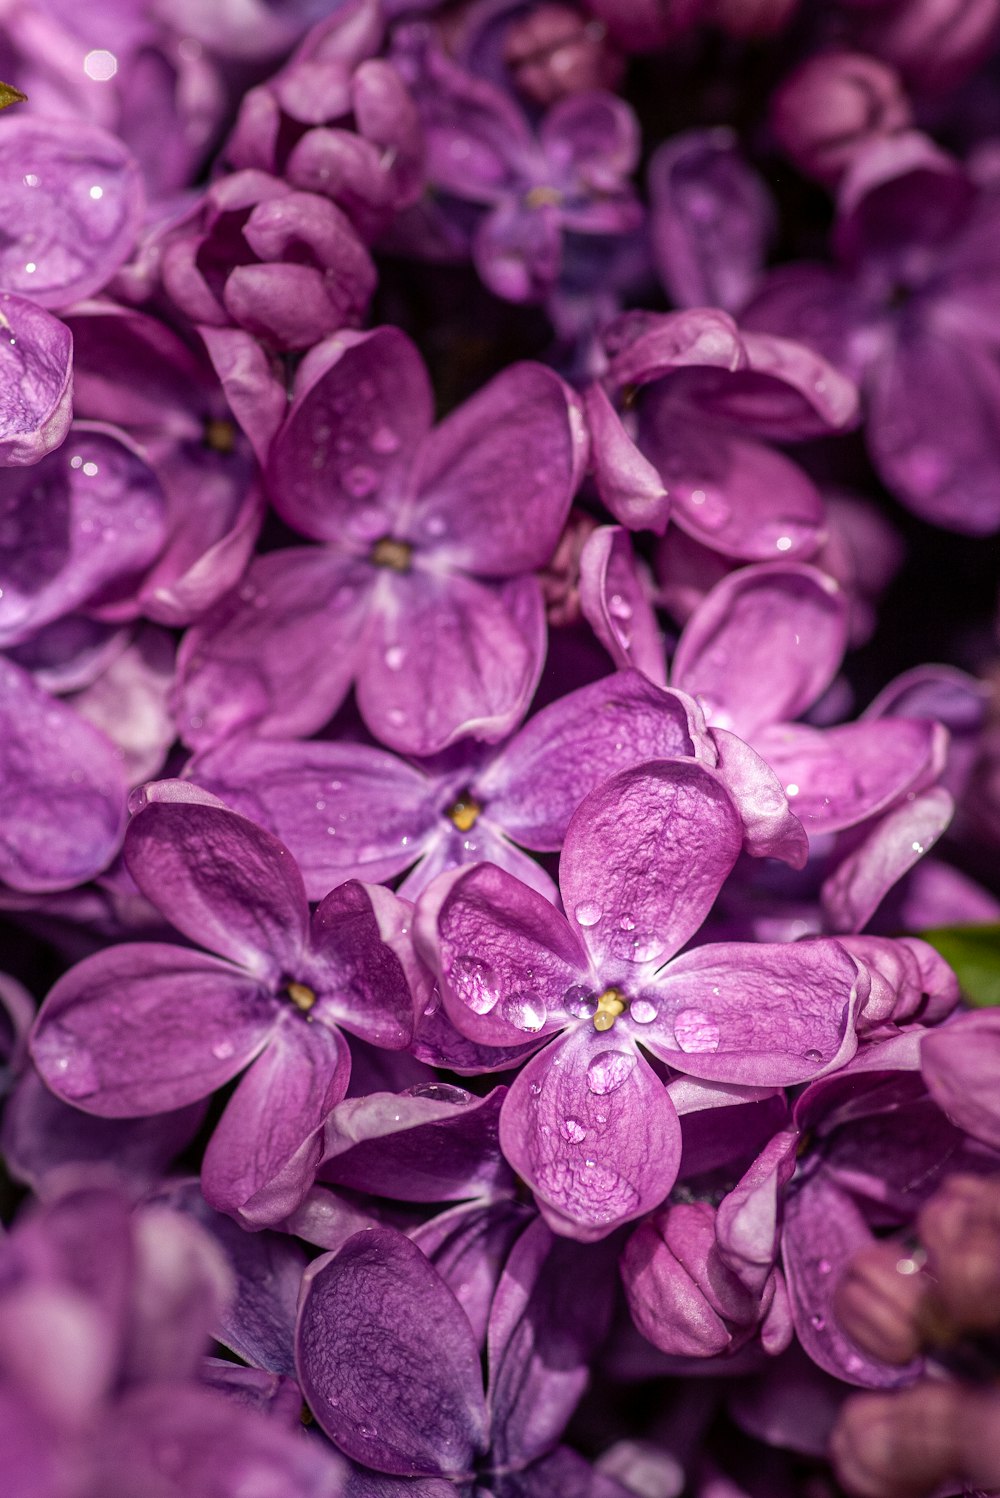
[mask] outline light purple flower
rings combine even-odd
[[[561,1036],[527,1062],[513,1083],[501,1116],[501,1141],[508,1160],[536,1193],[540,1208],[555,1230],[585,1239],[597,1239],[662,1202],[677,1174],[681,1138],[676,1113],[662,1082],[638,1047],[691,1076],[750,1085],[789,1084],[842,1064],[855,1050],[854,1012],[868,991],[868,977],[834,941],[779,946],[732,944],[699,947],[677,956],[702,923],[742,847],[743,823],[716,773],[687,760],[644,765],[614,775],[581,803],[568,827],[560,863],[561,891],[568,917],[499,868],[484,864],[441,876],[420,899],[417,938],[439,976],[447,1013],[458,1030],[481,1045],[502,1047]]]
[[[408,754],[429,755],[470,734],[493,742],[507,734],[525,712],[543,663],[545,623],[541,587],[531,571],[548,561],[561,531],[587,450],[576,398],[555,374],[538,364],[514,364],[432,430],[432,396],[420,356],[403,333],[388,327],[329,339],[300,364],[290,412],[271,449],[267,478],[274,506],[290,526],[325,545],[274,552],[254,562],[243,585],[186,635],[179,657],[178,718],[185,741],[198,748],[250,724],[267,738],[311,733],[326,723],[355,679],[359,708],[369,728],[383,743]]]
[[[601,499],[624,526],[662,533],[671,517],[690,536],[722,554],[754,561],[811,554],[822,541],[823,509],[819,491],[799,468],[760,439],[792,441],[851,426],[857,415],[857,394],[850,382],[804,344],[740,331],[728,315],[710,308],[666,314],[627,312],[604,329],[607,375],[585,393],[594,472]]]
[[[65,324],[28,299],[6,293],[0,294],[0,466],[32,465],[62,443],[68,430],[72,413],[73,373],[73,339]]]
[[[330,893],[310,920],[303,883],[291,855],[276,839],[213,799],[177,782],[165,782],[147,791],[146,803],[130,824],[126,840],[127,866],[140,889],[195,947],[146,942],[108,948],[81,962],[58,982],[42,1006],[32,1042],[35,1061],[53,1092],[83,1109],[105,1117],[135,1117],[173,1109],[206,1096],[247,1069],[206,1150],[202,1179],[210,1202],[259,1224],[288,1216],[310,1185],[320,1149],[319,1131],[328,1112],[346,1091],[351,1063],[340,1025],[383,1047],[405,1049],[411,1039],[422,983],[406,937],[410,908],[384,889],[349,883]]]

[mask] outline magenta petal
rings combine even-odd
[[[410,936],[414,908],[387,889],[351,880],[330,892],[318,907],[312,919],[310,973],[317,992],[324,1021],[333,1021],[372,1044],[390,1050],[403,1050],[412,1041],[416,1020],[429,995],[431,980],[414,952]]]
[[[696,541],[725,555],[747,560],[769,561],[780,555],[791,557],[813,554],[823,539],[824,512],[820,495],[811,479],[788,458],[751,437],[739,435],[668,400],[663,401],[656,418],[642,421],[641,447],[659,473],[669,495],[675,522]]]
[[[708,1079],[751,1085],[793,1085],[845,1064],[856,1051],[855,1015],[869,992],[868,974],[835,941],[818,940],[799,943],[755,944],[737,942],[698,947],[673,961],[646,992],[658,1015],[640,1031],[640,1039],[652,1052],[678,1070]]]
[[[422,896],[416,913],[418,945],[440,976],[447,1011],[457,1029],[482,1045],[509,1046],[550,1034],[565,1022],[564,1000],[568,991],[588,980],[586,950],[563,916],[541,895],[495,865],[479,864],[470,870],[441,875]]]
[[[715,586],[689,619],[677,647],[672,666],[672,682],[698,699],[710,721],[750,739],[761,726],[799,716],[827,688],[839,666],[846,646],[846,606],[838,585],[825,574],[805,565],[775,563],[732,572]]]
[[[949,794],[940,787],[934,787],[921,795],[907,800],[883,816],[826,880],[822,888],[822,904],[828,921],[834,930],[849,932],[862,930],[887,893],[934,845],[950,824],[954,811],[954,804]]]
[[[652,530],[661,535],[666,527],[670,513],[670,502],[665,484],[654,464],[639,450],[601,386],[595,383],[588,388],[584,397],[587,419],[591,434],[591,450],[595,481],[602,501],[620,523],[632,530]]]
[[[947,734],[940,724],[926,720],[885,718],[854,723],[823,730],[795,724],[779,724],[758,734],[754,743],[778,777],[809,834],[837,831],[884,811],[909,792],[923,787],[940,772],[946,754]]]
[[[679,760],[646,763],[612,776],[589,795],[577,809],[567,830],[560,863],[560,884],[567,913],[598,964],[611,964],[619,974],[636,972],[636,964],[649,971],[667,961],[699,929],[741,850],[743,830],[739,815],[719,776],[704,766]]]
[[[556,374],[542,365],[524,362],[511,366],[451,414],[423,441],[411,483],[418,497],[406,526],[409,536],[433,551],[436,563],[491,577],[510,577],[548,562],[559,538],[587,456],[587,436],[577,398]],[[509,440],[516,430],[518,442]]]
[[[319,1424],[334,1443],[364,1467],[403,1476],[447,1475],[468,1480],[476,1456],[488,1445],[488,1419],[483,1395],[478,1348],[470,1324],[457,1301],[418,1248],[393,1229],[378,1228],[355,1234],[338,1253],[316,1260],[306,1272],[296,1334],[296,1358],[300,1384]]]
[[[601,643],[619,668],[635,667],[658,685],[666,685],[663,641],[650,598],[653,585],[644,583],[627,531],[618,526],[607,526],[596,529],[586,542],[580,556],[579,596],[581,609]]]
[[[41,891],[72,887],[91,878],[107,866],[118,850],[124,823],[126,788],[122,755],[106,736],[67,706],[38,688],[29,674],[7,660],[0,660],[0,880],[18,890]]]
[[[382,580],[387,586],[378,595],[358,674],[357,700],[366,725],[380,741],[402,753],[421,756],[433,755],[468,734],[492,743],[506,735],[524,715],[538,680],[544,657],[545,621],[540,585],[534,576],[524,576],[501,583],[487,583],[455,574],[414,569],[410,574]]]
[[[290,853],[276,838],[243,816],[220,806],[201,804],[192,786],[189,800],[182,799],[183,783],[169,781],[170,799],[158,800],[155,785],[146,789],[146,804],[131,820],[125,839],[125,861],[138,887],[186,937],[263,978],[275,982],[285,974],[296,972],[307,930],[308,909],[301,877]]]
[[[700,729],[696,707],[683,695],[655,686],[637,672],[626,669],[565,695],[538,712],[472,783],[472,794],[487,801],[490,815],[515,841],[538,851],[557,851],[562,845],[570,819],[585,795],[622,767],[654,758],[703,757],[711,751],[707,737]]]
[[[541,894],[554,905],[558,905],[559,898],[557,886],[540,864],[509,841],[501,829],[493,827],[487,817],[481,816],[470,834],[463,834],[442,819],[424,855],[398,887],[397,892],[405,899],[415,901],[439,874],[480,862],[489,862],[495,864]]]
[[[764,1148],[733,1189],[720,1202],[715,1224],[721,1256],[745,1285],[756,1293],[761,1292],[778,1254],[783,1193],[796,1168],[796,1156],[800,1138],[797,1130],[790,1128],[778,1133]]]
[[[265,463],[274,437],[287,411],[287,395],[271,360],[256,339],[240,328],[217,328],[202,324],[198,330],[220,381],[231,410],[247,436],[260,463]]]
[[[237,1074],[265,1044],[274,1021],[273,1000],[248,975],[209,955],[163,944],[137,943],[107,948],[75,965],[51,990],[40,1011],[32,1037],[32,1056],[45,1082],[62,1099],[104,1117],[134,1117],[172,1110],[203,1098]]]
[[[243,736],[229,739],[195,759],[186,771],[191,780],[274,833],[289,848],[299,865],[310,900],[320,900],[336,885],[352,877],[376,883],[394,878],[422,855],[438,821],[439,784],[421,771],[393,755],[366,745],[326,741],[302,742],[269,741]]]
[[[353,534],[361,510],[368,528],[364,538],[372,542],[393,530],[401,483],[412,465],[414,452],[430,425],[433,407],[432,391],[420,355],[406,335],[391,326],[361,334],[339,333],[311,348],[297,371],[292,406],[271,450],[267,476],[276,509],[291,526],[310,538],[340,541]]]
[[[986,535],[1000,528],[1000,379],[994,355],[970,340],[955,343],[927,335],[899,340],[871,375],[868,441],[874,464],[886,485],[921,518],[967,535]]]
[[[1000,1016],[994,1010],[961,1014],[949,1023],[924,1035],[920,1057],[921,1070],[930,1093],[947,1117],[965,1131],[995,1150],[1000,1149],[1000,1109],[997,1102],[995,1080],[1000,1048]]]
[[[130,254],[142,222],[145,203],[139,167],[122,143],[110,132],[81,120],[49,120],[19,114],[6,120],[0,147],[0,211],[5,229],[0,253],[0,280],[6,290],[25,295],[43,306],[67,306],[102,289]]]
[[[621,1260],[621,1272],[632,1319],[638,1331],[655,1346],[669,1355],[706,1358],[731,1351],[740,1323],[752,1322],[754,1301],[720,1257],[715,1228],[715,1213],[710,1203],[699,1201],[672,1204],[640,1224],[626,1243]]]
[[[310,1023],[289,1009],[288,1018],[276,1027],[265,1050],[243,1076],[214,1131],[205,1152],[202,1169],[202,1186],[206,1200],[218,1209],[237,1216],[245,1224],[256,1228],[280,1223],[296,1210],[312,1184],[322,1153],[322,1129],[327,1115],[346,1093],[350,1072],[350,1054],[336,1029],[322,1023]]]
[[[316,732],[336,710],[352,682],[370,603],[372,569],[326,548],[297,548],[259,556],[251,565],[243,583],[186,633],[179,651],[175,708],[181,735],[192,747],[207,747],[237,729],[252,725],[262,737],[283,737]]]
[[[841,1331],[833,1312],[833,1294],[854,1253],[872,1242],[872,1235],[852,1197],[818,1174],[787,1197],[784,1211],[783,1260],[797,1337],[812,1360],[826,1371],[851,1384],[877,1388],[892,1388],[912,1382],[915,1370],[912,1365],[901,1370],[867,1356]]]
[[[602,1034],[586,1022],[575,1026],[526,1064],[515,1079],[501,1114],[500,1138],[505,1156],[536,1194],[540,1210],[555,1232],[586,1241],[595,1241],[660,1204],[674,1183],[680,1158],[680,1124],[662,1082],[636,1049],[632,1036],[618,1025]]]
[[[0,318],[8,336],[0,339],[0,466],[31,465],[61,444],[68,430],[72,413],[73,368],[72,363],[73,339],[67,326],[28,299],[0,293]]]
[[[744,850],[753,857],[776,857],[801,870],[808,858],[808,836],[799,818],[791,810],[781,782],[768,762],[736,735],[718,728],[710,731],[718,752],[717,770],[724,781],[739,812],[744,829]]]

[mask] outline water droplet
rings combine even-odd
[[[387,720],[394,726],[401,726],[406,720],[406,715],[404,711],[398,708],[390,708],[387,713]]]
[[[692,1007],[679,1012],[673,1023],[674,1035],[682,1051],[689,1054],[715,1052],[718,1048],[720,1036],[719,1026],[710,1016]]]
[[[540,1084],[536,1082],[532,1082],[529,1086],[529,1091],[532,1097],[538,1097],[541,1093],[542,1089]]]
[[[587,1068],[587,1085],[592,1092],[601,1095],[607,1095],[617,1090],[627,1080],[634,1070],[637,1058],[634,1053],[626,1051],[609,1051],[602,1051],[593,1057]]]
[[[456,957],[449,967],[447,977],[457,997],[477,1014],[487,1014],[495,1008],[500,996],[493,970],[484,962],[470,955],[463,954]]]
[[[623,914],[619,919],[619,927],[624,931],[631,931],[635,929],[635,921],[627,914]]]
[[[632,1002],[629,1009],[629,1017],[637,1023],[642,1024],[652,1023],[657,1017],[658,1011],[656,1007],[648,998],[640,997]]]
[[[211,1047],[212,1053],[218,1060],[225,1060],[231,1057],[234,1053],[234,1046],[232,1041],[224,1040],[217,1043]]]
[[[452,1103],[457,1106],[467,1106],[472,1100],[472,1095],[465,1089],[448,1084],[440,1083],[430,1083],[415,1085],[408,1090],[408,1096],[416,1098],[425,1098],[432,1101]]]
[[[689,515],[700,526],[713,531],[720,529],[729,521],[731,513],[730,506],[720,491],[711,487],[693,489],[689,495]]]
[[[577,906],[574,913],[578,924],[583,927],[592,927],[600,921],[603,913],[601,907],[595,904],[585,903]]]
[[[577,1017],[588,1018],[593,1014],[596,1006],[596,999],[591,989],[585,985],[579,984],[568,988],[563,997],[563,1005],[567,1011]]]
[[[391,454],[397,451],[400,445],[400,440],[397,434],[386,425],[382,425],[373,432],[370,438],[370,445],[373,451],[382,454]]]
[[[520,992],[509,997],[503,1002],[502,1011],[504,1019],[517,1028],[534,1034],[543,1027],[547,1016],[545,1006],[535,993]]]
[[[921,856],[925,850],[923,845],[918,841],[914,841],[911,845],[912,850]]]
[[[56,1089],[59,1095],[71,1099],[81,1099],[93,1095],[98,1089],[98,1079],[94,1062],[86,1052],[80,1050],[76,1040],[72,1041],[73,1049],[58,1058],[54,1064],[56,1075]]]
[[[632,960],[639,962],[645,962],[657,958],[661,950],[661,940],[654,935],[637,934],[633,936],[631,941],[632,953]]]
[[[579,1144],[586,1136],[586,1129],[580,1122],[572,1118],[567,1118],[559,1125],[559,1132],[566,1141]]]
[[[793,543],[792,538],[786,535],[783,535],[778,537],[775,543],[777,549],[781,552],[786,552],[790,550]]]
[[[633,618],[633,609],[627,600],[621,594],[612,594],[608,601],[608,611],[612,618],[616,620],[626,622]]]
[[[824,1316],[818,1313],[816,1313],[809,1317],[811,1325],[818,1331],[824,1330],[826,1326],[826,1320]]]
[[[370,466],[358,464],[348,470],[344,477],[345,486],[352,495],[357,498],[363,498],[374,490],[378,481],[376,472]]]
[[[377,1435],[377,1429],[373,1426],[364,1423],[360,1423],[356,1426],[357,1434],[364,1440],[369,1441],[373,1440]]]
[[[393,645],[388,648],[385,653],[385,663],[388,668],[393,671],[397,671],[401,669],[404,663],[405,657],[405,651],[400,645]]]
[[[807,1050],[804,1054],[805,1059],[812,1063],[819,1063],[822,1059],[822,1055],[819,1050],[811,1048]]]
[[[818,1261],[817,1268],[820,1275],[828,1275],[832,1270],[832,1264],[829,1260],[824,1258]]]

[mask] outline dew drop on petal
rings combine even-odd
[[[710,1016],[692,1007],[679,1012],[673,1022],[674,1035],[681,1050],[686,1053],[706,1053],[715,1052],[718,1048],[720,1036],[719,1026]]]
[[[828,1275],[832,1270],[832,1262],[825,1258],[818,1261],[817,1268],[820,1275]]]
[[[627,914],[623,914],[619,919],[619,927],[624,931],[631,931],[635,929],[635,921]]]
[[[473,1101],[472,1095],[466,1089],[443,1083],[417,1084],[408,1090],[408,1095],[415,1098],[424,1098],[431,1101],[451,1103],[456,1106],[466,1106]]]
[[[219,1060],[225,1060],[230,1058],[234,1053],[234,1046],[232,1042],[227,1040],[221,1040],[211,1047],[212,1053],[215,1058]]]
[[[598,1052],[591,1060],[587,1069],[587,1086],[593,1093],[600,1095],[607,1095],[618,1089],[631,1076],[636,1064],[636,1055],[628,1051],[609,1051]]]
[[[629,1009],[629,1017],[637,1023],[642,1024],[652,1023],[657,1017],[658,1011],[655,1005],[648,998],[640,997],[632,1002]]]
[[[98,1089],[98,1081],[96,1069],[90,1056],[75,1044],[73,1050],[59,1057],[55,1064],[57,1075],[57,1089],[60,1096],[73,1099],[82,1099],[93,1095]]]
[[[570,1013],[577,1017],[588,1018],[593,1014],[596,1004],[595,994],[586,985],[578,984],[567,989],[563,997],[564,1008]]]
[[[573,1143],[580,1143],[586,1137],[586,1129],[579,1121],[573,1118],[566,1118],[559,1126],[559,1132],[566,1141]]]
[[[806,1060],[813,1063],[819,1063],[822,1059],[822,1053],[816,1049],[809,1049],[803,1054]]]
[[[398,645],[393,645],[386,650],[384,658],[386,666],[393,671],[397,671],[401,669],[404,663],[405,657],[405,651]]]
[[[400,445],[400,440],[397,434],[388,426],[384,425],[377,428],[371,436],[370,445],[373,451],[386,455],[396,452]]]
[[[457,997],[477,1014],[487,1014],[495,1007],[499,999],[499,991],[493,971],[486,963],[470,955],[456,956],[448,971],[448,979]]]
[[[533,1034],[542,1028],[546,1019],[546,1009],[538,996],[533,993],[519,992],[505,999],[502,1008],[503,1018],[517,1028]]]
[[[810,1323],[816,1331],[820,1331],[824,1330],[826,1326],[826,1318],[817,1312],[810,1317]]]
[[[584,903],[576,906],[574,914],[578,924],[582,927],[592,927],[600,921],[603,911],[599,905],[588,903]]]

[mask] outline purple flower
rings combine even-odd
[[[872,144],[855,162],[840,187],[833,243],[837,267],[795,263],[772,272],[744,316],[749,325],[810,342],[862,387],[867,401],[866,439],[871,457],[884,483],[917,514],[937,524],[968,534],[986,534],[1000,527],[1000,458],[996,438],[1000,393],[995,354],[1000,335],[996,291],[1000,269],[995,230],[1000,199],[993,190],[978,190],[960,166],[917,132],[908,132]]]
[[[691,537],[722,554],[754,561],[812,553],[822,540],[823,506],[817,489],[801,470],[759,438],[793,441],[850,426],[856,418],[857,398],[853,385],[803,344],[740,331],[728,315],[708,308],[668,314],[628,312],[606,327],[603,338],[608,364],[604,381],[591,385],[585,395],[595,477],[602,500],[624,526],[662,533],[671,517]]]
[[[513,1082],[501,1116],[501,1141],[506,1157],[536,1193],[541,1210],[557,1231],[593,1240],[661,1203],[677,1175],[680,1141],[677,1114],[661,1081],[638,1047],[691,1076],[750,1085],[791,1084],[843,1064],[856,1047],[854,1012],[868,992],[868,977],[834,941],[778,946],[739,944],[704,946],[676,955],[697,931],[740,852],[744,832],[736,809],[715,772],[687,760],[640,766],[613,776],[584,800],[569,823],[559,866],[565,917],[534,891],[488,863],[442,876],[420,897],[417,936],[439,976],[447,1013],[458,1030],[481,1045],[503,1047],[560,1037],[531,1059]]]
[[[427,182],[442,201],[439,211],[447,220],[450,205],[473,204],[479,209],[468,246],[483,283],[497,295],[515,303],[541,300],[553,290],[562,273],[564,236],[622,236],[638,230],[644,213],[628,178],[638,162],[638,124],[628,105],[613,94],[600,92],[574,93],[552,106],[534,133],[522,112],[502,89],[457,67],[430,41],[426,26],[417,23],[397,32],[394,60],[414,94],[425,138]],[[468,210],[457,215],[460,224],[468,219]]]
[[[908,128],[912,118],[909,104],[896,73],[876,58],[862,53],[835,51],[809,56],[777,89],[770,107],[770,125],[780,147],[803,173],[831,186],[835,185],[856,157],[873,141]]]
[[[388,327],[326,340],[299,367],[292,407],[271,449],[267,478],[274,506],[290,526],[325,545],[274,552],[251,565],[244,585],[186,635],[179,658],[178,718],[186,741],[198,748],[250,724],[266,738],[311,733],[326,723],[355,679],[361,716],[378,739],[401,752],[428,756],[469,734],[495,742],[522,717],[539,677],[544,651],[544,609],[539,581],[531,575],[554,551],[585,459],[586,441],[575,397],[552,371],[531,363],[513,365],[432,431],[432,396],[420,356],[403,333]]]
[[[410,909],[384,889],[349,883],[330,893],[310,920],[302,879],[289,853],[275,838],[204,794],[172,781],[153,788],[128,829],[125,860],[138,887],[196,948],[148,942],[108,948],[79,963],[56,984],[41,1009],[31,1045],[35,1062],[53,1091],[76,1106],[105,1117],[131,1117],[171,1110],[208,1095],[248,1067],[207,1148],[202,1178],[209,1201],[258,1223],[287,1217],[312,1182],[323,1119],[347,1089],[351,1060],[340,1025],[383,1047],[405,1049],[412,1037],[421,981],[406,937]]]
[[[3,292],[0,299],[0,466],[32,465],[61,444],[69,428],[72,411],[73,371],[73,340],[66,325],[29,300]]]
[[[290,848],[302,868],[310,898],[316,898],[346,877],[388,881],[413,866],[400,892],[414,899],[438,872],[474,862],[491,861],[552,898],[556,893],[546,873],[519,849],[558,852],[571,816],[582,799],[614,770],[648,758],[691,757],[714,761],[714,753],[689,698],[654,687],[635,672],[622,672],[567,694],[538,713],[495,752],[463,747],[448,754],[440,765],[414,766],[367,745],[342,742],[268,742],[244,736],[231,738],[193,760],[187,778],[275,833]]]

